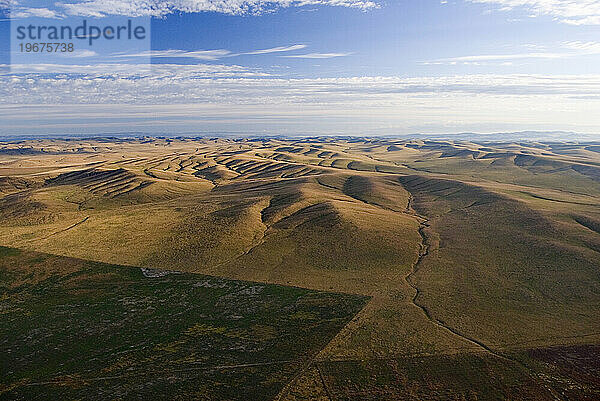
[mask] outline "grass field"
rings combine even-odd
[[[314,400],[389,399],[529,399],[592,400],[600,397],[597,366],[600,329],[600,155],[594,143],[481,143],[454,141],[322,138],[290,139],[148,139],[44,140],[0,144],[0,244],[30,255],[39,252],[100,264],[136,266],[103,278],[94,275],[89,283],[110,281],[111,294],[90,289],[90,297],[105,297],[114,304],[128,293],[167,299],[176,292],[183,301],[190,294],[182,277],[208,277],[234,287],[250,282],[288,294],[309,293],[325,304],[354,299],[334,323],[323,305],[312,343],[303,351],[290,344],[251,353],[239,352],[229,361],[208,354],[205,366],[248,364],[252,361],[279,361],[287,346],[296,357],[291,365],[254,367],[232,381],[250,389],[258,380],[272,383],[248,399]],[[25,298],[43,308],[65,296],[69,282],[53,268],[23,261],[16,270],[3,262],[5,282],[20,280],[34,291]],[[249,324],[289,324],[276,313],[288,301],[260,299],[270,305]],[[187,354],[217,338],[227,347],[231,338],[202,326],[203,337],[181,345]],[[156,361],[161,369],[184,356],[166,353],[143,369],[144,352],[140,351],[134,370],[149,371]],[[172,314],[187,322],[169,341],[179,341],[191,325],[173,303],[161,324]],[[211,395],[228,394],[229,379],[204,372],[207,381],[226,383]],[[144,277],[139,268],[180,272],[158,278]],[[39,267],[40,282],[10,274]],[[145,333],[141,321],[114,328],[114,336],[126,329]],[[185,391],[192,391],[194,379],[183,375],[177,381]],[[57,292],[44,293],[43,280],[58,280]],[[25,369],[17,380],[43,380]],[[248,305],[239,296],[231,301],[241,309]],[[44,391],[49,387],[20,387],[20,391]],[[120,272],[138,276],[132,284]],[[102,316],[101,311],[89,309],[88,316]],[[230,331],[221,321],[214,330]],[[24,358],[27,369],[38,365]],[[79,393],[64,393],[75,400]],[[139,388],[152,388],[151,380]]]
[[[217,399],[221,400],[272,399],[364,305],[366,297],[320,292],[296,288],[221,279],[207,276],[109,265],[0,247],[1,320],[0,330],[3,334],[0,349],[2,353],[0,399],[138,399],[144,397],[155,399]]]

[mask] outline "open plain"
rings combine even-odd
[[[485,142],[343,138],[257,139],[196,138],[52,139],[0,142],[0,355],[0,399],[89,399],[101,389],[109,399],[137,399],[150,392],[158,399],[230,400],[242,392],[251,399],[304,400],[596,400],[600,395],[600,143]]]

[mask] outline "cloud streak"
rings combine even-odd
[[[184,50],[178,49],[156,50],[134,53],[128,53],[112,54],[112,58],[129,59],[153,57],[158,58],[188,58],[208,61],[212,61],[221,59],[246,55],[265,55],[279,53],[284,53],[304,49],[308,46],[299,43],[298,45],[282,46],[239,53],[235,53],[226,49],[204,50]],[[313,53],[313,57],[309,55],[288,56],[291,57],[312,58],[326,58],[337,57],[338,55],[334,53],[318,54],[320,53]],[[347,54],[338,54],[341,56]],[[320,55],[323,57],[318,57]]]
[[[312,59],[328,59],[332,58],[345,57],[350,55],[354,53],[307,53],[309,54],[305,54],[291,55],[282,56],[280,57],[289,58]]]
[[[166,50],[155,50],[136,53],[129,53],[115,54],[110,57],[115,58],[119,58],[123,59],[130,58],[148,58],[152,57],[161,58],[190,58],[200,60],[210,61],[217,60],[224,57],[232,55],[232,53],[228,50],[223,49],[209,50],[200,50],[194,51],[174,49],[170,49]]]
[[[498,6],[500,10],[511,10],[520,8],[526,10],[533,15],[553,17],[563,23],[574,25],[600,25],[600,1],[596,0],[466,0],[472,3],[487,4]]]
[[[559,51],[549,52],[544,51],[504,54],[495,54],[473,55],[444,58],[423,62],[422,64],[428,65],[461,64],[471,64],[491,62],[509,62],[521,60],[547,59],[545,60],[562,59],[585,56],[600,55],[600,42],[588,41],[589,42],[575,41],[569,41],[558,44],[555,48]]]
[[[11,18],[24,18],[35,17],[42,18],[57,19],[62,18],[65,16],[59,12],[55,10],[51,10],[47,8],[34,8],[24,7],[22,8],[18,8],[11,13]],[[0,8],[4,7],[0,3]],[[8,8],[8,6],[5,7]]]
[[[241,54],[248,55],[256,55],[276,53],[287,52],[291,51],[300,50],[306,48],[307,46],[303,44],[299,44],[297,45],[287,46],[283,46],[266,49],[258,50],[247,52]]]

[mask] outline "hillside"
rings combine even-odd
[[[600,145],[592,143],[540,142],[471,142],[467,141],[315,138],[303,139],[143,139],[109,140],[38,140],[0,144],[0,246],[113,265],[163,270],[339,294],[350,294],[369,301],[351,321],[344,322],[297,374],[282,381],[278,399],[499,399],[592,399],[600,397],[600,368],[597,364],[600,341]],[[11,276],[4,273],[3,285],[13,286]]]

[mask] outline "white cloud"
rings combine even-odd
[[[31,17],[48,18],[55,19],[64,17],[64,15],[54,10],[51,10],[47,8],[20,8],[15,11],[11,12],[11,18],[27,18]]]
[[[258,50],[247,52],[241,54],[248,55],[255,55],[275,53],[286,52],[292,51],[299,50],[306,48],[307,46],[303,44],[299,44],[297,45],[287,46],[283,46],[266,49]]]
[[[290,55],[284,56],[280,57],[291,58],[315,59],[328,59],[332,58],[343,57],[351,55],[353,53],[307,53],[309,54]]]
[[[533,129],[560,129],[600,133],[600,75],[575,76],[513,75],[475,75],[407,78],[393,77],[374,77],[299,79],[287,79],[265,76],[240,66],[210,65],[153,65],[151,71],[135,72],[136,66],[124,65],[88,65],[70,66],[73,74],[48,74],[54,68],[37,66],[37,73],[0,75],[0,132],[99,132],[145,130],[156,132],[193,131],[275,132],[352,133],[380,130],[390,133],[425,131],[490,131]]]
[[[9,104],[14,103],[85,104],[94,103],[172,104],[193,102],[204,103],[250,103],[259,104],[343,102],[357,104],[392,101],[409,96],[443,96],[461,94],[484,96],[600,96],[600,76],[484,75],[472,75],[445,77],[402,78],[396,77],[375,77],[300,79],[283,79],[239,66],[213,65],[180,65],[154,64],[151,70],[144,69],[148,65],[140,65],[140,71],[132,64],[88,65],[68,66],[66,70],[69,74],[51,74],[53,65],[29,67],[30,74],[0,74],[0,103]]]
[[[502,10],[510,10],[518,8],[524,9],[534,17],[544,15],[551,16],[564,23],[575,25],[600,25],[600,1],[596,0],[466,0],[474,3],[478,3],[496,5]]]
[[[429,62],[425,62],[425,64],[450,64],[476,62],[497,61],[528,59],[552,59],[563,58],[565,54],[557,53],[520,53],[518,54],[499,54],[477,55],[462,56],[458,57],[440,59]]]
[[[533,59],[562,59],[576,57],[595,55],[600,55],[600,42],[591,42],[569,41],[553,45],[556,51],[552,52],[547,51],[543,51],[503,54],[495,54],[473,55],[445,58],[423,62],[422,64],[429,65],[442,65],[446,64],[453,65],[459,64],[472,65],[477,62],[480,65],[491,62],[503,62],[499,64],[510,65],[506,63],[511,61]],[[530,47],[538,49],[541,46],[531,45],[525,47]]]
[[[588,41],[589,42],[575,41],[569,41],[562,44],[564,48],[573,50],[580,54],[590,55],[595,54],[600,54],[600,42]]]
[[[212,61],[227,57],[233,57],[243,55],[262,55],[276,53],[281,53],[304,49],[307,45],[299,44],[300,45],[283,46],[240,53],[234,53],[226,49],[204,50],[183,50],[177,49],[159,50],[155,50],[136,53],[122,53],[114,54],[110,57],[123,59],[132,58],[146,58],[150,57],[161,58],[189,58],[208,61]],[[322,58],[329,58],[327,57],[319,57]]]
[[[378,3],[372,0],[82,0],[75,2],[56,3],[70,15],[99,17],[109,15],[120,15],[132,17],[141,16],[163,16],[173,13],[215,12],[234,15],[255,14],[274,11],[279,8],[310,6],[320,5],[353,8],[364,11],[379,7]]]
[[[110,56],[113,58],[129,59],[154,57],[157,58],[189,58],[208,61],[218,60],[224,58],[234,57],[244,55],[261,55],[277,53],[284,53],[304,49],[308,46],[302,44],[297,45],[282,46],[239,53],[234,53],[226,49],[206,50],[198,50],[194,51],[190,50],[171,49],[165,50],[155,50],[136,53],[117,53]],[[325,59],[348,56],[353,53],[311,53],[307,54],[303,54],[284,56],[279,57],[315,59]]]
[[[69,54],[69,57],[82,58],[98,56],[98,53],[92,50],[87,49],[83,49],[81,50],[77,50]]]
[[[230,51],[224,49],[210,50],[201,50],[193,51],[174,49],[170,49],[168,50],[155,50],[136,53],[125,53],[112,55],[113,58],[147,58],[151,57],[164,58],[189,58],[208,61],[215,60],[231,55]]]
[[[600,15],[590,15],[592,16],[581,17],[583,18],[569,19],[564,19],[563,22],[572,25],[580,26],[583,25],[600,25]]]
[[[116,80],[123,83],[127,80],[140,80],[141,87],[150,82],[159,81],[164,78],[168,80],[177,80],[188,79],[192,82],[198,79],[216,78],[265,77],[270,75],[263,72],[257,71],[236,65],[208,64],[182,65],[156,64],[94,63],[92,64],[14,64],[10,65],[12,72],[8,73],[1,73],[3,67],[10,67],[0,64],[0,83],[4,83],[9,81],[16,82],[22,78],[33,84],[37,81],[48,83],[47,89],[51,91],[59,90],[57,86],[55,90],[50,89],[53,82],[63,85],[78,82],[98,82]],[[116,85],[115,89],[119,92],[124,89]]]
[[[11,6],[16,4],[16,1],[12,0],[0,0],[0,10],[10,8]]]

